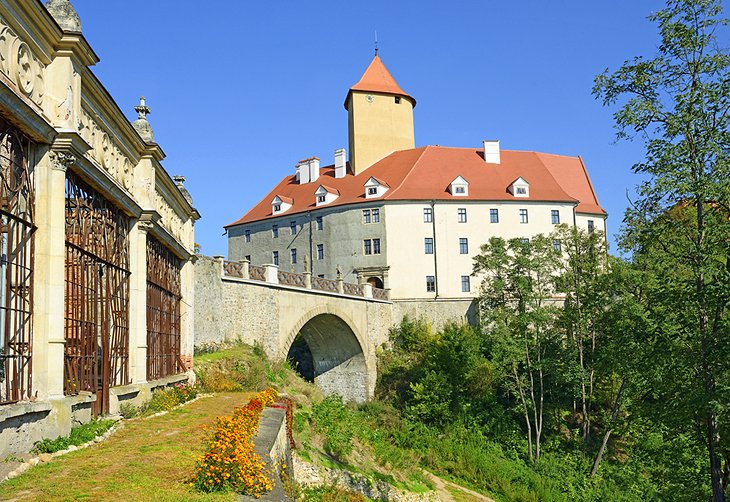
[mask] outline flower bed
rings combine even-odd
[[[204,492],[231,490],[240,493],[257,497],[273,488],[273,482],[266,468],[266,464],[254,451],[253,439],[257,432],[261,414],[264,408],[275,402],[278,394],[274,389],[270,388],[255,395],[246,406],[235,408],[232,416],[217,417],[206,440],[209,452],[198,458],[195,475],[191,484],[197,489]]]

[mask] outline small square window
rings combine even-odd
[[[279,236],[279,230],[278,225],[274,224],[272,227],[272,234],[273,238],[278,238]]]
[[[317,259],[319,260],[323,260],[324,258],[324,245],[322,244],[317,244]]]
[[[317,230],[319,231],[323,230],[323,217],[321,216],[317,216],[319,217],[316,217]]]
[[[297,249],[293,248],[290,252],[291,252],[291,262],[292,264],[296,264],[297,262]]]
[[[552,224],[559,224],[560,222],[560,215],[559,210],[551,210],[551,220]]]
[[[466,238],[460,238],[459,240],[459,244],[460,254],[468,254],[468,239]]]
[[[435,276],[426,276],[426,291],[429,292],[435,292]]]
[[[526,209],[521,209],[519,210],[520,222],[521,224],[525,224],[529,222],[528,214],[528,210]]]
[[[273,260],[273,264],[278,266],[279,264],[279,252],[277,251],[273,251],[272,256]]]
[[[499,223],[499,213],[498,209],[490,209],[490,223]]]
[[[528,238],[521,238],[520,241],[523,245],[529,245],[530,241],[530,239]]]
[[[318,274],[318,277],[321,278],[325,278],[325,274]]]
[[[467,212],[466,208],[458,208],[458,222],[461,223],[466,223],[467,221]]]
[[[465,187],[463,186],[455,186],[455,193],[458,194],[464,194],[465,192]]]
[[[589,233],[593,233],[594,231],[594,221],[592,220],[588,220],[587,223],[588,231]]]
[[[424,208],[423,213],[423,221],[426,223],[431,223],[433,220],[433,212],[432,208]]]
[[[401,100],[401,97],[397,96],[394,97],[395,104],[400,104]]]
[[[326,196],[324,195],[319,195],[317,200],[319,204],[320,203],[324,203],[326,200]]]
[[[375,223],[379,223],[380,219],[379,216],[379,209],[372,209],[372,222]]]
[[[376,187],[369,187],[368,190],[368,195],[377,195],[378,193],[378,188]]]
[[[424,241],[425,249],[425,254],[433,254],[434,250],[433,249],[433,238],[426,237]]]
[[[251,234],[250,230],[245,230],[244,234],[245,236],[245,242],[251,242]]]
[[[461,276],[461,288],[462,292],[470,292],[470,276]]]
[[[516,194],[522,195],[526,195],[527,193],[527,189],[524,187],[516,187]]]
[[[363,218],[363,222],[364,224],[368,224],[371,223],[371,211],[368,209],[366,209],[362,211]]]
[[[273,211],[276,212],[280,212],[281,210],[281,206],[280,204],[277,204],[273,205]]]
[[[251,255],[246,255],[245,258],[245,260],[249,262],[250,264],[251,260]]]

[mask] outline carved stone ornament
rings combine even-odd
[[[68,154],[64,152],[54,152],[50,152],[50,157],[51,165],[52,169],[61,171],[66,172],[67,169],[76,162],[76,158],[74,155]]]
[[[45,66],[34,54],[28,44],[23,41],[8,25],[6,21],[0,17],[0,71],[6,75],[11,81],[15,83],[19,91],[39,106],[42,106],[45,93]]]
[[[137,224],[138,229],[143,232],[147,232],[151,230],[153,228],[154,224],[150,221],[138,221]]]
[[[186,245],[185,238],[184,223],[183,219],[179,217],[172,207],[159,192],[155,192],[155,209],[161,216],[159,224],[170,232],[181,244]]]
[[[121,151],[106,131],[104,131],[85,108],[82,108],[78,127],[79,135],[93,148],[86,154],[113,178],[119,182],[126,190],[131,191],[133,187],[134,180],[132,163]]]

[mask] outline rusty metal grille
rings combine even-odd
[[[64,392],[68,395],[86,391],[97,394],[96,412],[106,413],[108,409],[108,387],[129,384],[129,276],[128,237],[129,219],[107,200],[69,171],[66,178],[66,263]]]
[[[33,143],[0,118],[0,404],[6,404],[30,398],[32,393],[32,336],[34,233],[34,189],[29,168],[29,156]]]
[[[147,380],[153,380],[185,372],[186,368],[181,358],[181,316],[180,312],[181,290],[181,261],[157,240],[148,235],[147,247]]]

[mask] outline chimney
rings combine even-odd
[[[334,154],[335,164],[335,168],[334,172],[335,178],[344,178],[346,174],[346,153],[345,149],[337,149]]]
[[[306,184],[310,182],[310,175],[308,163],[308,160],[302,160],[297,163],[296,168],[296,178],[299,184]]]
[[[486,163],[500,164],[500,147],[499,140],[483,140],[484,152],[484,159]]]
[[[320,168],[320,159],[317,157],[313,157],[308,160],[309,174],[309,182],[315,182],[319,178]]]

